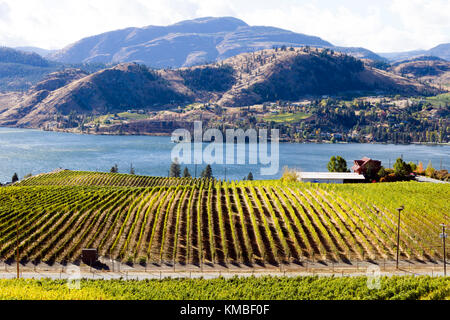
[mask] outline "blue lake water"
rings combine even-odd
[[[119,172],[128,173],[132,162],[137,175],[167,176],[171,160],[171,152],[176,144],[172,144],[169,137],[133,136],[108,136],[80,135],[67,133],[47,132],[36,130],[4,128],[0,128],[0,182],[10,181],[14,172],[18,173],[20,178],[29,173],[36,174],[60,168],[76,170],[107,171],[116,163],[119,168]],[[435,168],[450,169],[450,146],[401,145],[379,144],[299,144],[281,143],[279,147],[279,169],[276,174],[268,176],[261,176],[260,171],[261,165],[226,165],[227,179],[242,179],[251,171],[256,179],[272,179],[280,177],[284,166],[301,169],[303,171],[326,171],[326,165],[332,155],[340,155],[347,160],[350,168],[354,159],[359,159],[366,156],[383,161],[384,166],[392,166],[396,158],[403,156],[404,161],[423,162],[425,167],[430,160]],[[225,178],[225,165],[212,164],[213,173],[216,178]],[[198,176],[206,164],[196,166]],[[195,165],[188,165],[190,172],[194,175]]]

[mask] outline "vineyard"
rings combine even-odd
[[[394,277],[380,277],[380,288],[376,290],[368,289],[366,277],[345,277],[341,278],[319,277],[304,277],[294,278],[286,277],[236,278],[228,279],[220,278],[211,280],[199,279],[171,279],[136,281],[114,280],[82,280],[80,284],[81,290],[69,290],[65,280],[0,280],[0,299],[31,300],[110,300],[118,299],[129,300],[268,300],[411,300],[419,299],[430,300],[442,300],[450,298],[450,278],[414,277]]]
[[[300,263],[305,260],[346,262],[385,259],[396,259],[397,207],[404,205],[400,237],[400,254],[402,260],[433,261],[443,259],[439,224],[450,222],[448,205],[450,189],[446,184],[423,184],[411,182],[382,184],[324,185],[297,183],[284,184],[279,181],[229,182],[210,180],[163,178],[104,173],[62,171],[29,178],[13,186],[0,188],[0,259],[15,260],[17,235],[21,260],[35,262],[58,262],[79,261],[83,248],[97,248],[100,255],[132,264],[198,264],[205,263],[216,264],[277,265],[284,263]]]

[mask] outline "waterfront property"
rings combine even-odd
[[[366,173],[368,168],[369,168],[375,172],[379,172],[377,171],[381,169],[381,161],[377,160],[373,160],[367,157],[364,157],[360,160],[354,160],[354,165],[352,168],[353,172],[354,172],[358,174],[362,174]]]

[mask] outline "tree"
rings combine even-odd
[[[331,157],[329,162],[327,165],[328,171],[331,172],[350,172],[347,168],[347,163],[345,159],[339,156],[334,156],[332,157]]]
[[[183,172],[183,177],[186,178],[191,178],[191,175],[187,167],[186,166]]]
[[[377,174],[380,179],[387,176],[387,174],[384,167],[382,166],[379,170]]]
[[[178,164],[178,159],[175,159],[172,163],[170,167],[169,176],[170,177],[179,178],[181,173],[181,168],[179,162]]]
[[[425,171],[425,175],[429,177],[432,177],[435,171],[436,170],[432,167],[432,163],[430,160]]]
[[[364,176],[371,181],[374,181],[372,180],[378,181],[379,176],[378,173],[380,170],[377,171],[378,168],[371,162],[369,162],[365,167],[365,169]]]
[[[201,176],[201,177],[205,179],[209,179],[213,178],[212,171],[212,169],[210,165],[208,164],[204,170],[202,171]]]
[[[413,162],[412,161],[407,164],[410,166],[412,172],[415,172],[417,169],[417,165]]]
[[[247,177],[247,180],[251,181],[255,180],[254,179],[252,172],[250,172]]]
[[[118,166],[116,163],[110,170],[111,173],[118,173]]]
[[[405,177],[409,176],[412,171],[410,166],[400,158],[398,158],[394,164],[394,172],[397,177]]]
[[[421,174],[421,175],[425,173],[425,169],[423,167],[423,163],[421,162],[420,161],[415,171],[417,174]]]
[[[12,183],[15,183],[19,181],[19,179],[17,173],[13,173],[15,174],[12,176]]]
[[[135,175],[135,170],[132,164],[130,166],[130,175]]]

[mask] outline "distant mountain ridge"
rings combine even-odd
[[[377,54],[389,60],[394,62],[398,61],[407,60],[418,57],[423,56],[435,56],[445,60],[450,61],[450,43],[444,43],[432,48],[428,50],[418,50],[402,52],[384,53],[379,53]]]
[[[53,50],[45,49],[37,47],[29,46],[23,46],[21,47],[14,47],[13,49],[25,52],[35,53],[40,55],[40,56],[44,57],[48,55],[57,51],[58,50]]]
[[[108,32],[83,39],[47,56],[50,60],[67,63],[88,63],[92,62],[111,63],[138,62],[155,68],[180,67],[190,66],[223,60],[238,54],[276,47],[287,46],[299,47],[306,46],[335,48],[335,50],[345,52],[360,58],[366,58],[378,60],[385,59],[366,49],[336,47],[329,42],[317,37],[298,33],[273,27],[261,26],[250,26],[243,21],[232,17],[208,17],[191,20],[187,20],[168,26],[150,26],[142,28],[130,28]]]
[[[24,91],[40,80],[47,74],[56,70],[56,63],[46,60],[36,53],[26,52],[5,47],[0,47],[0,92],[17,91]]]

